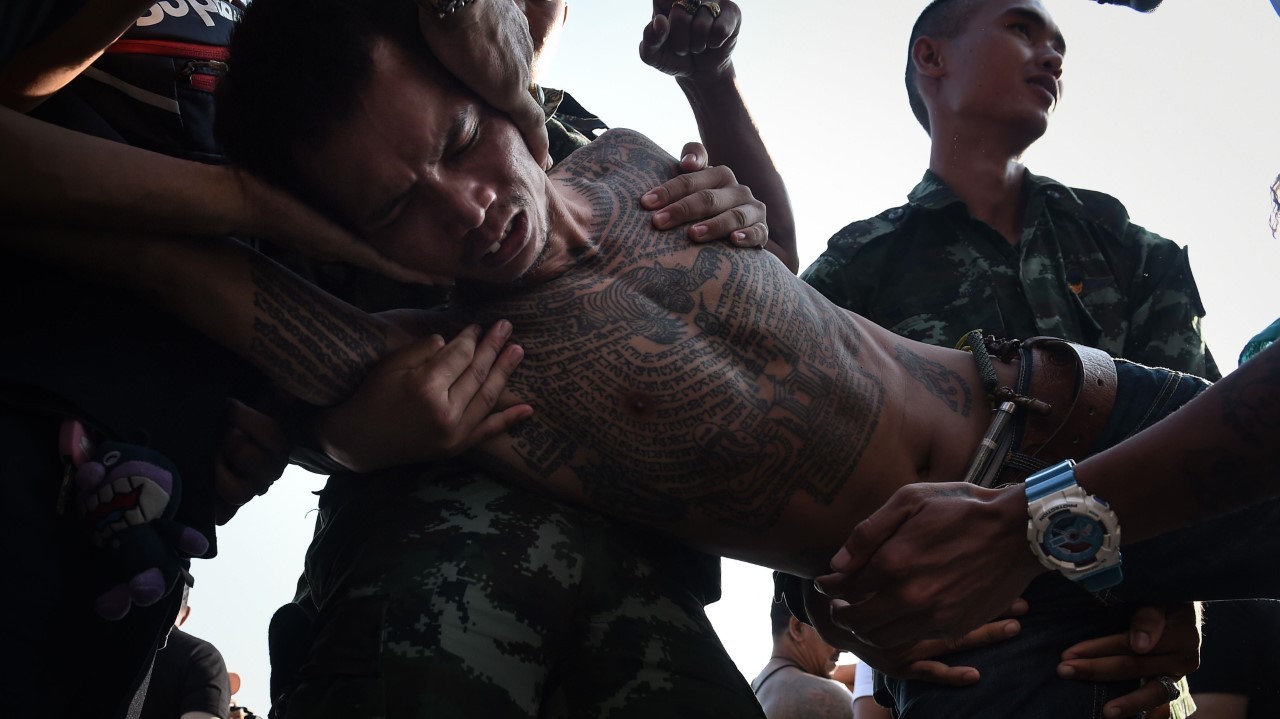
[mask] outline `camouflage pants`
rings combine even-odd
[[[599,516],[512,489],[474,472],[442,478],[382,480],[322,512],[321,526],[307,555],[306,578],[318,613],[307,661],[280,714],[292,718],[349,717],[764,717],[748,685],[725,652],[697,599],[665,566],[676,548],[662,539],[621,528]]]

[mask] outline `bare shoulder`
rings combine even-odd
[[[827,718],[852,719],[852,695],[844,686],[833,680],[798,672],[791,672],[787,682],[779,687],[766,706],[768,717],[796,718],[817,716]]]
[[[640,197],[680,173],[678,161],[646,136],[632,130],[613,129],[571,155],[551,172],[551,177],[585,197],[591,203],[593,222],[592,234],[600,255],[595,269],[613,275],[619,268],[659,257],[669,261],[687,254],[695,253],[700,248],[686,241],[683,230],[659,231],[652,226],[650,213],[640,207]]]
[[[616,184],[619,179],[627,178],[637,182],[653,182],[646,190],[678,174],[678,161],[647,137],[633,130],[618,128],[607,131],[597,139],[571,155],[552,171],[552,176],[561,175],[570,178]]]

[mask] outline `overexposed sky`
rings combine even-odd
[[[1269,233],[1269,186],[1280,169],[1280,110],[1275,53],[1280,44],[1280,19],[1266,0],[1169,0],[1152,16],[1082,0],[1044,0],[1069,41],[1064,70],[1065,94],[1048,133],[1026,156],[1030,170],[1074,186],[1108,192],[1125,202],[1134,221],[1189,248],[1206,311],[1205,333],[1223,371],[1233,366],[1244,341],[1280,315],[1280,242]],[[909,112],[902,83],[908,32],[925,0],[740,1],[745,18],[736,61],[743,90],[789,189],[797,217],[801,268],[819,255],[830,235],[848,223],[900,204],[927,166],[928,139]],[[314,520],[314,492],[323,481],[293,468],[267,495],[254,501],[220,532],[221,556],[195,563],[190,632],[214,642],[245,682],[237,700],[264,715],[268,706],[266,626],[273,610],[291,597]],[[674,82],[641,64],[635,52],[651,6],[645,0],[571,0],[570,17],[557,55],[544,84],[565,88],[612,126],[640,130],[674,153],[697,136],[691,114]],[[749,679],[769,656],[767,604],[771,589],[768,570],[726,561],[723,601],[708,609],[731,655]]]

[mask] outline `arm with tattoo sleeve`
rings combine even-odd
[[[132,289],[181,318],[199,331],[258,367],[283,390],[304,402],[325,406],[337,403],[354,391],[373,365],[386,353],[411,341],[411,336],[386,319],[365,313],[321,291],[279,265],[235,241],[99,233],[85,238],[82,233],[5,226],[6,245],[19,253],[57,264],[71,272]]]
[[[1109,501],[1122,521],[1124,542],[1128,545],[1280,494],[1280,411],[1280,346],[1273,346],[1255,357],[1168,418],[1119,445],[1078,464],[1077,480],[1084,489]]]

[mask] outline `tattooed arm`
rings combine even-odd
[[[86,236],[82,233],[5,227],[6,245],[25,255],[52,262],[84,276],[137,291],[259,368],[285,391],[302,400],[317,405],[332,405],[350,394],[381,355],[410,341],[411,335],[385,319],[365,313],[330,296],[242,244],[229,240],[207,240],[100,233]]]
[[[957,636],[1005,610],[1020,595],[1032,578],[1045,571],[1028,548],[1026,498],[1022,484],[993,490],[956,482],[904,486],[878,511],[858,526],[831,565],[836,574],[819,579],[820,584],[864,587],[863,597],[849,596],[846,628],[890,644],[932,636]],[[1125,544],[1137,543],[1280,494],[1280,362],[1280,346],[1266,350],[1169,417],[1128,440],[1077,465],[1076,477],[1083,489],[1108,501],[1119,517]],[[862,624],[871,613],[856,610],[867,602],[897,602],[897,608],[873,627]]]
[[[1273,346],[1255,357],[1168,418],[1115,447],[1079,463],[1076,476],[1081,486],[1111,503],[1121,520],[1126,544],[1140,541],[1280,494],[1280,346]]]

